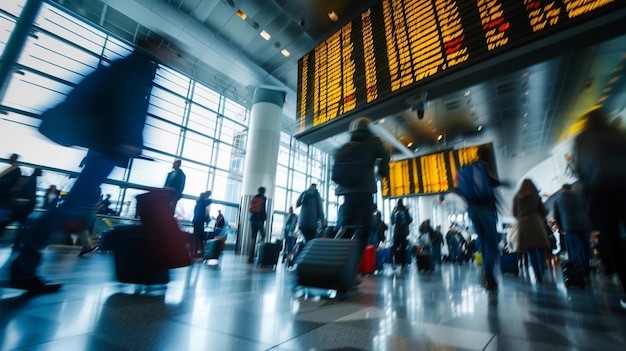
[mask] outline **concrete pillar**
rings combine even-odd
[[[242,188],[242,196],[240,204],[238,233],[236,249],[236,253],[245,255],[249,253],[249,244],[251,240],[251,233],[249,219],[250,215],[249,210],[250,199],[257,194],[257,190],[261,185],[267,189],[265,194],[268,199],[267,207],[268,219],[265,226],[266,232],[266,239],[269,240],[273,208],[273,198],[275,186],[282,118],[282,108],[284,104],[286,93],[282,90],[265,87],[257,87],[254,93],[253,102],[248,132],[246,152],[246,160],[244,166]]]

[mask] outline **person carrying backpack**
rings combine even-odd
[[[298,227],[303,234],[307,242],[315,238],[319,227],[325,228],[326,224],[324,217],[322,198],[316,187],[316,184],[311,184],[307,190],[301,193],[296,202],[296,207],[301,207],[300,214],[298,220]]]
[[[404,269],[407,263],[406,256],[408,243],[409,227],[413,220],[409,213],[408,208],[404,206],[402,199],[399,199],[396,206],[392,212],[391,218],[393,226],[393,244],[392,248],[393,262],[393,266],[395,269],[396,264],[400,263]]]
[[[498,243],[496,198],[493,187],[505,184],[500,182],[494,173],[490,172],[491,166],[484,160],[487,160],[486,148],[478,148],[478,160],[471,163],[460,168],[457,177],[459,195],[464,198],[467,203],[467,211],[482,244],[483,270],[482,286],[488,291],[497,291],[498,285],[495,275],[494,268],[499,255]]]
[[[342,211],[342,225],[359,225],[362,229],[360,238],[364,250],[368,242],[371,223],[371,216],[375,208],[372,194],[377,193],[375,167],[379,176],[384,177],[388,175],[389,154],[385,149],[381,140],[369,130],[371,121],[368,117],[361,117],[354,120],[350,125],[351,136],[350,141],[340,148],[335,155],[335,160],[331,174],[331,178],[336,184],[335,192],[337,196],[344,196]]]

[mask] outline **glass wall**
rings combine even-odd
[[[250,107],[228,98],[219,92],[173,69],[160,65],[155,79],[144,134],[144,149],[141,157],[130,161],[128,169],[116,168],[102,187],[102,193],[111,195],[112,207],[118,215],[134,217],[136,195],[145,191],[141,187],[162,187],[174,159],[182,159],[181,168],[187,175],[184,197],[177,206],[176,216],[183,221],[191,221],[196,198],[202,191],[211,190],[214,203],[209,209],[213,219],[221,209],[230,227],[229,242],[233,242],[236,233],[238,204],[240,200]],[[53,184],[63,191],[68,191],[80,169],[79,165],[86,153],[85,149],[77,147],[68,148],[53,143],[38,133],[39,114],[63,100],[68,92],[87,75],[102,65],[108,65],[111,61],[128,55],[133,50],[131,45],[45,2],[34,24],[34,34],[28,38],[23,51],[17,61],[15,72],[9,76],[8,89],[0,104],[0,160],[5,161],[11,153],[18,153],[25,175],[34,167],[42,167],[45,171],[38,184],[41,195],[48,186]],[[312,183],[317,183],[322,195],[326,195],[328,155],[297,141],[289,133],[282,133],[280,146],[274,207],[272,236],[281,236],[284,215],[289,206],[295,206],[296,198]],[[11,0],[0,2],[0,53],[3,51],[24,2]]]

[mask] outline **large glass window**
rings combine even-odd
[[[154,82],[144,133],[144,149],[141,157],[130,160],[128,169],[115,168],[102,188],[103,194],[110,194],[115,213],[130,217],[134,216],[136,195],[145,192],[141,187],[162,187],[175,158],[182,158],[182,170],[188,175],[183,197],[178,205],[176,215],[185,220],[191,220],[196,198],[200,192],[211,189],[213,200],[220,205],[211,206],[211,216],[216,216],[219,208],[227,218],[229,242],[234,242],[237,225],[237,208],[240,201],[250,109],[244,105],[171,68],[159,66]],[[20,69],[10,75],[7,92],[0,103],[0,109],[5,113],[0,121],[0,159],[16,152],[21,155],[20,161],[26,163],[25,173],[38,165],[44,166],[44,176],[39,183],[40,188],[54,184],[64,191],[68,191],[80,169],[79,165],[86,153],[85,148],[65,147],[52,143],[37,131],[40,113],[62,101],[71,89],[100,65],[126,56],[133,50],[130,44],[112,36],[62,10],[44,3],[33,28],[34,35],[29,37],[16,65]],[[283,215],[310,183],[317,183],[321,193],[325,193],[328,156],[312,147],[294,140],[290,134],[281,132],[275,193],[267,195],[273,199],[277,221],[273,227],[273,233],[281,233]],[[25,1],[0,2],[0,51],[4,48]]]

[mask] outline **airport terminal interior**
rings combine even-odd
[[[33,224],[44,214],[51,192],[62,202],[80,174],[87,148],[61,145],[43,136],[38,129],[44,112],[61,102],[85,77],[132,53],[143,42],[158,47],[149,52],[157,65],[143,132],[143,150],[124,167],[115,167],[101,186],[101,196],[110,198],[110,207],[95,216],[86,232],[56,231],[43,250],[37,276],[63,286],[56,293],[38,294],[11,287],[9,268],[19,252],[13,245],[21,223],[10,223],[0,236],[0,350],[595,350],[624,350],[626,346],[626,308],[619,306],[624,293],[618,277],[594,253],[591,273],[584,287],[566,286],[560,264],[568,259],[562,237],[555,231],[556,246],[547,253],[542,281],[520,260],[518,274],[497,270],[498,290],[483,289],[481,259],[469,253],[460,263],[446,259],[431,271],[418,269],[416,257],[405,268],[387,263],[372,273],[358,274],[346,294],[298,285],[298,265],[288,267],[282,252],[275,267],[247,263],[250,235],[248,203],[260,185],[268,188],[267,242],[281,241],[288,211],[310,184],[318,184],[327,226],[335,226],[342,201],[331,178],[333,155],[350,138],[349,123],[363,115],[371,118],[370,131],[381,139],[390,157],[390,176],[380,179],[374,202],[389,228],[377,251],[390,250],[392,239],[391,213],[401,198],[414,219],[408,239],[415,248],[419,242],[418,225],[428,219],[445,234],[451,226],[459,227],[467,240],[477,237],[453,175],[479,150],[488,150],[496,175],[508,185],[497,188],[500,239],[515,221],[511,202],[523,179],[531,179],[550,214],[563,184],[578,184],[577,174],[572,168],[574,137],[583,129],[585,112],[602,107],[614,125],[623,129],[626,112],[626,4],[618,1],[476,1],[358,0],[2,0],[0,8],[0,177],[15,153],[23,176],[42,170],[37,180],[37,204],[26,223]],[[193,258],[191,265],[167,270],[166,284],[134,284],[119,282],[116,253],[101,244],[103,234],[119,225],[138,224],[136,196],[162,187],[176,159],[188,178],[173,214],[182,234],[192,237],[195,200],[208,189],[212,192],[206,231],[213,232],[218,214],[224,215],[224,250],[217,259]],[[145,245],[125,250],[140,257]]]

